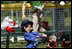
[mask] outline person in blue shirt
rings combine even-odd
[[[33,29],[32,28],[33,24],[34,23],[28,20],[24,20],[21,25],[21,29],[24,34],[24,37],[27,42],[26,47],[27,48],[37,48],[37,47],[39,44],[37,40],[37,38],[47,37],[47,35],[40,33],[36,32],[32,32]]]

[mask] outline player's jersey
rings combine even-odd
[[[1,28],[2,30],[6,28],[8,26],[13,26],[13,23],[9,23],[14,21],[11,19],[9,19],[8,15],[7,18],[6,16],[4,20],[1,24]]]

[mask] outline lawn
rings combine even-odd
[[[26,42],[27,41],[21,41],[19,42],[13,42],[15,43],[10,42],[9,47],[10,48],[25,48]],[[46,48],[46,43],[40,43],[38,47],[39,48]],[[1,48],[6,48],[6,44],[5,46],[6,43],[5,42],[1,42]],[[58,47],[54,47],[57,48],[64,48],[60,46],[62,45],[60,43]],[[68,47],[66,48],[70,48],[72,47]]]

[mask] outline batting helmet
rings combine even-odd
[[[25,31],[24,28],[25,27],[27,27],[29,23],[30,24],[32,28],[33,24],[33,22],[28,20],[24,20],[21,25],[21,29],[23,33]]]

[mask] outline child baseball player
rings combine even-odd
[[[47,35],[36,32],[32,32],[33,29],[32,28],[33,24],[34,23],[28,20],[24,20],[21,25],[21,29],[24,34],[24,37],[27,42],[26,47],[27,48],[37,48],[37,47],[39,44],[37,40],[37,38],[47,37]]]

